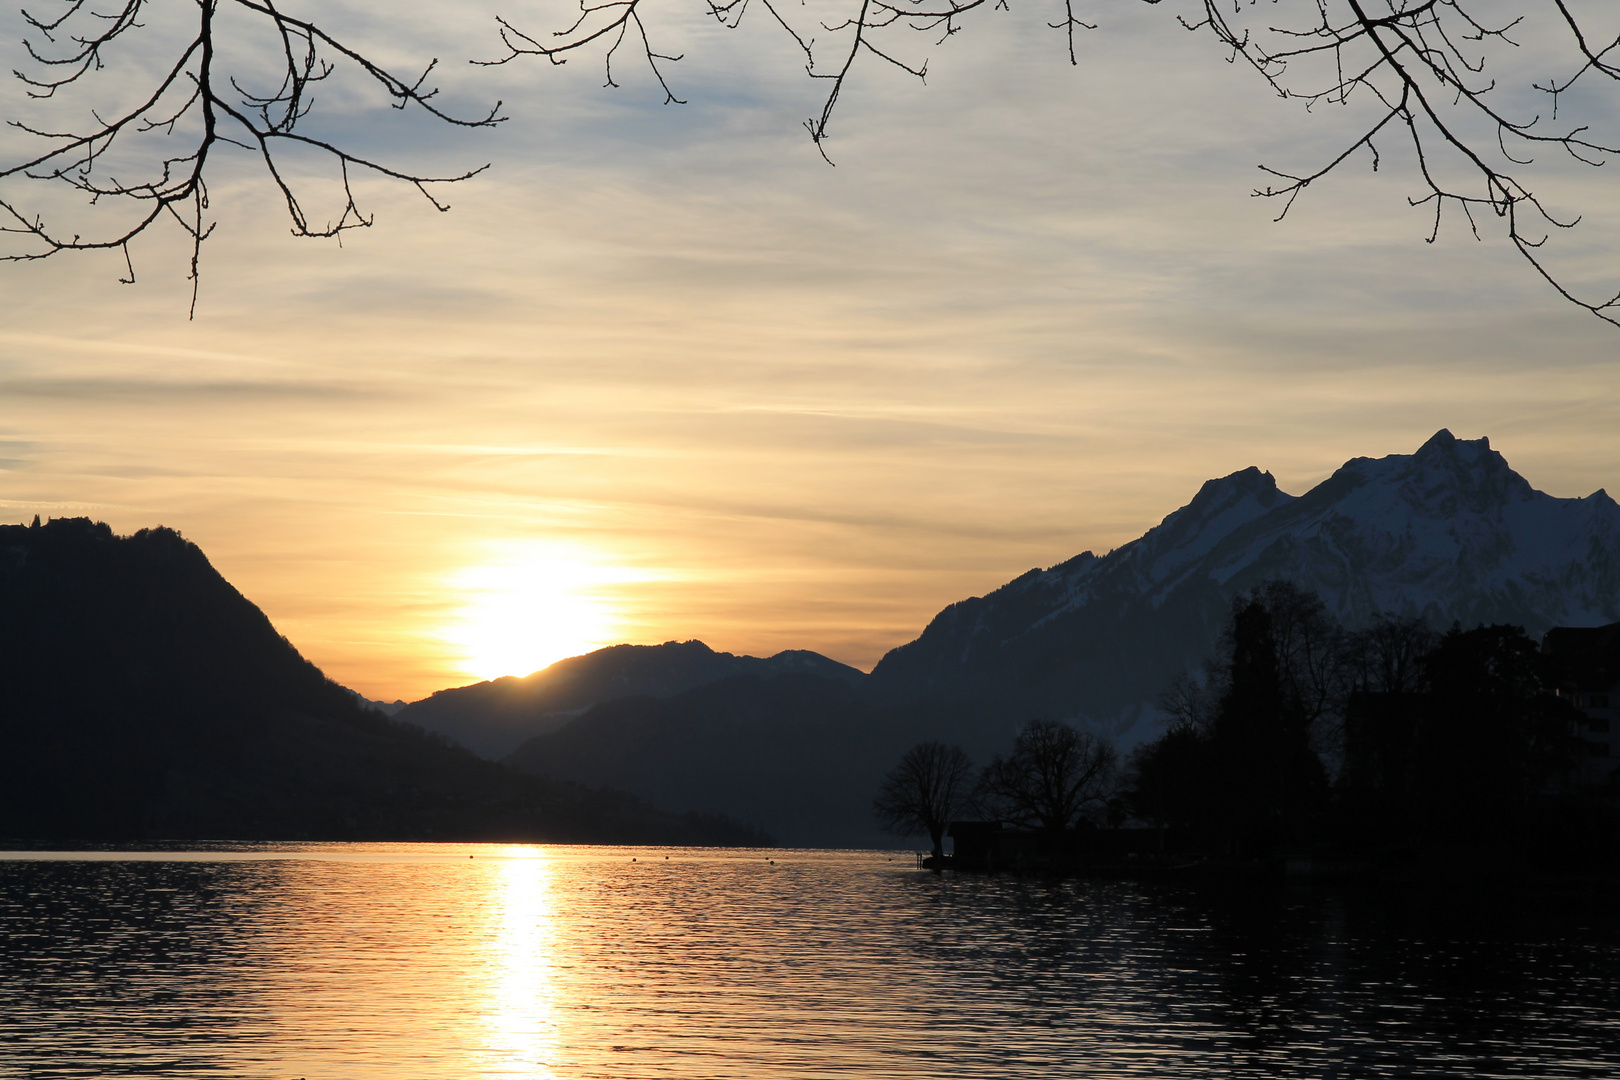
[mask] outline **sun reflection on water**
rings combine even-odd
[[[1374,890],[1199,889],[1188,883],[937,878],[886,852],[732,852],[514,845],[324,845],[286,849],[267,861],[262,847],[91,860],[82,852],[0,860],[0,1078],[164,1077],[173,1080],[716,1080],[983,1078],[987,1080],[1219,1080],[1264,1076],[1311,1080],[1330,1075],[1428,1080],[1465,1075],[1565,1078],[1620,1076],[1620,1047],[1614,1037],[1620,926],[1604,899],[1567,896],[1534,911],[1516,890],[1486,909]]]
[[[542,851],[530,848],[513,848],[502,853],[491,910],[490,955],[487,960],[488,992],[485,1030],[491,1075],[536,1080],[558,1076],[555,1065],[559,1051],[556,974],[557,923],[554,910],[553,867]]]

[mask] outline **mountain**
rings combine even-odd
[[[1196,668],[1213,650],[1233,595],[1268,579],[1283,578],[1316,592],[1346,625],[1363,624],[1380,611],[1421,616],[1437,627],[1513,622],[1538,635],[1554,625],[1598,625],[1620,619],[1620,507],[1601,490],[1585,498],[1557,498],[1533,489],[1484,439],[1459,440],[1442,429],[1413,454],[1354,459],[1298,498],[1279,490],[1271,474],[1252,467],[1206,483],[1191,502],[1140,538],[1098,558],[1089,551],[1047,570],[1033,570],[989,594],[959,602],[940,612],[917,639],[886,654],[870,676],[871,691],[894,701],[924,696],[973,698],[1016,713],[1079,719],[1118,735],[1152,712],[1152,702],[1173,676]]]
[[[1122,746],[1152,733],[1156,700],[1174,676],[1197,670],[1214,652],[1235,594],[1277,577],[1316,591],[1341,620],[1354,627],[1384,611],[1421,616],[1437,627],[1508,622],[1538,634],[1555,625],[1599,625],[1620,620],[1620,508],[1602,491],[1583,499],[1560,499],[1536,491],[1481,439],[1466,442],[1442,430],[1411,455],[1353,459],[1303,496],[1282,492],[1271,475],[1252,467],[1206,483],[1192,500],[1138,539],[1102,557],[1086,552],[1047,570],[1033,570],[987,595],[955,603],[936,616],[917,639],[888,653],[869,676],[839,685],[813,676],[728,678],[659,699],[645,696],[601,703],[524,744],[507,760],[538,775],[586,783],[613,783],[668,809],[700,808],[760,823],[787,842],[837,846],[888,843],[873,828],[867,807],[881,777],[907,747],[926,737],[958,742],[980,763],[1006,750],[1016,729],[1034,716],[1071,719],[1116,737]]]
[[[601,703],[561,729],[529,739],[507,760],[525,771],[589,785],[610,783],[632,789],[656,805],[711,812],[721,805],[732,818],[762,825],[782,843],[822,842],[830,835],[874,832],[868,821],[870,768],[848,769],[849,762],[887,762],[892,745],[874,754],[869,706],[845,683],[803,674],[764,679],[752,675],[734,676],[664,699],[641,696]]]
[[[561,661],[525,677],[510,677],[437,692],[396,712],[397,718],[439,733],[490,760],[500,760],[527,739],[557,729],[597,703],[627,697],[664,698],[731,677],[748,676],[766,679],[785,674],[808,674],[853,687],[865,680],[865,673],[811,651],[790,650],[765,658],[719,653],[695,640],[651,646],[618,645]]]
[[[369,699],[354,691],[348,691],[358,704],[381,713],[386,716],[394,716],[405,708],[407,703],[401,699],[391,702]]]
[[[0,527],[0,789],[0,837],[29,842],[183,839],[509,839],[562,841],[736,843],[755,837],[728,822],[662,814],[623,794],[538,779],[479,759],[433,735],[365,707],[298,654],[262,614],[215,571],[200,550],[169,529],[149,529],[124,538],[85,518]]]
[[[962,744],[981,761],[1005,750],[999,730],[975,710],[936,702],[881,704],[869,701],[852,684],[807,673],[732,676],[667,698],[634,697],[600,703],[557,730],[528,739],[506,761],[536,775],[588,785],[611,784],[634,792],[654,805],[724,815],[759,827],[786,846],[881,847],[898,843],[879,829],[871,816],[871,801],[884,775],[907,749],[922,739],[941,738]]]

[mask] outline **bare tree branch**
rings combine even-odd
[[[1409,149],[1399,160],[1417,186],[1410,205],[1433,210],[1427,241],[1434,243],[1447,216],[1460,213],[1471,235],[1494,216],[1512,247],[1560,296],[1612,324],[1620,325],[1620,290],[1591,297],[1553,263],[1548,240],[1578,227],[1581,215],[1556,211],[1532,185],[1538,152],[1556,148],[1573,163],[1599,168],[1620,149],[1620,134],[1603,135],[1561,116],[1575,87],[1590,96],[1620,84],[1620,27],[1594,32],[1604,7],[1579,8],[1574,0],[1279,0],[1263,5],[1227,0],[1184,0],[1196,14],[1177,17],[1188,30],[1211,34],[1232,60],[1253,69],[1276,94],[1306,106],[1370,104],[1337,151],[1312,169],[1261,167],[1270,179],[1253,195],[1279,200],[1281,221],[1307,189],[1364,153],[1376,172],[1395,138]],[[160,221],[178,223],[192,247],[193,308],[201,243],[210,235],[205,177],[215,144],[255,152],[283,197],[295,236],[332,237],[372,223],[356,200],[351,178],[359,171],[410,183],[440,211],[447,208],[430,187],[470,178],[482,169],[440,176],[412,173],[295,129],[310,113],[312,87],[346,69],[381,87],[396,109],[416,108],[449,125],[484,128],[500,122],[499,108],[466,118],[441,107],[427,83],[435,64],[409,80],[390,72],[312,22],[283,13],[274,0],[162,0],[196,7],[196,29],[136,104],[79,128],[57,131],[13,121],[13,126],[55,145],[28,161],[0,170],[0,182],[21,177],[68,185],[96,205],[133,205],[133,219],[89,236],[47,223],[12,196],[0,196],[0,230],[27,242],[0,260],[36,260],[69,250],[120,249],[134,277],[128,244]],[[827,160],[832,118],[860,64],[874,61],[925,81],[929,58],[917,55],[919,41],[940,45],[977,13],[1007,9],[1012,0],[826,0],[848,13],[831,20],[769,0],[706,0],[709,16],[734,29],[754,2],[797,44],[809,76],[829,83],[821,110],[803,123],[817,151]],[[98,73],[158,0],[53,0],[61,6],[53,17],[26,12],[28,70],[16,72],[31,97],[45,101]],[[625,47],[644,59],[669,105],[681,103],[667,74],[682,57],[653,45],[641,0],[580,0],[579,14],[565,30],[539,35],[502,17],[497,27],[504,53],[478,64],[501,65],[539,55],[555,65],[600,46],[607,86],[619,86],[615,65]],[[1533,17],[1563,36],[1562,72],[1526,87],[1546,96],[1548,115],[1523,111],[1493,77]],[[218,67],[219,17],[226,12],[273,32],[280,84],[260,92]],[[338,214],[318,224],[307,212],[277,155],[295,148],[327,158],[342,188]],[[111,177],[101,163],[138,136],[174,138],[177,150],[149,156],[144,171],[130,178]],[[1097,27],[1076,13],[1075,0],[1046,0],[1062,6],[1050,27],[1063,32],[1070,64],[1080,63],[1075,31]],[[1512,12],[1493,21],[1483,14],[1504,3]],[[1620,110],[1599,108],[1593,115],[1610,123]]]
[[[1398,133],[1410,148],[1418,191],[1410,205],[1432,207],[1435,217],[1426,240],[1435,242],[1447,210],[1459,212],[1477,238],[1480,210],[1501,220],[1512,248],[1562,297],[1608,322],[1620,326],[1620,294],[1595,298],[1578,294],[1546,260],[1549,236],[1576,228],[1580,217],[1555,213],[1537,194],[1525,173],[1537,149],[1557,148],[1579,163],[1600,167],[1617,149],[1620,137],[1598,138],[1584,125],[1557,126],[1560,99],[1581,79],[1620,80],[1620,31],[1609,41],[1595,37],[1569,0],[1517,0],[1521,15],[1490,23],[1481,13],[1492,0],[1278,0],[1262,5],[1229,0],[1188,0],[1198,14],[1177,17],[1186,29],[1212,35],[1233,60],[1254,69],[1278,95],[1312,107],[1370,99],[1379,105],[1374,116],[1338,152],[1316,168],[1300,171],[1261,166],[1273,180],[1253,194],[1281,200],[1280,222],[1307,189],[1364,151],[1376,171],[1384,158],[1375,140]],[[831,82],[820,113],[803,124],[824,159],[831,120],[858,63],[869,56],[925,80],[929,61],[905,59],[918,32],[939,44],[962,30],[965,17],[980,9],[1005,10],[1012,0],[847,0],[848,17],[802,29],[773,0],[707,0],[710,14],[729,29],[739,26],[750,3],[760,3],[803,52],[808,75]],[[1497,107],[1490,70],[1496,52],[1519,47],[1512,34],[1530,11],[1547,12],[1571,37],[1568,74],[1531,85],[1550,97],[1551,116],[1517,116]],[[509,53],[493,63],[539,54],[558,64],[598,40],[610,40],[608,67],[627,27],[634,28],[668,102],[677,101],[646,35],[639,0],[582,1],[582,18],[544,44],[503,21],[500,29]],[[1062,12],[1049,26],[1064,32],[1070,64],[1079,64],[1074,31],[1097,26],[1076,16],[1074,0],[1056,0]]]
[[[258,156],[285,203],[294,236],[337,237],[349,229],[371,226],[373,218],[361,211],[352,181],[357,170],[409,183],[440,211],[449,209],[429,187],[468,179],[488,166],[440,177],[399,169],[296,129],[312,110],[311,88],[346,66],[383,89],[395,109],[417,108],[448,125],[478,128],[500,123],[499,103],[486,114],[466,118],[437,105],[437,90],[426,85],[436,60],[414,79],[401,78],[311,22],[285,13],[271,0],[188,0],[196,9],[194,29],[133,105],[81,128],[53,132],[13,120],[11,126],[53,144],[27,161],[0,169],[0,181],[16,178],[63,184],[85,195],[91,206],[131,206],[135,214],[91,235],[60,228],[25,210],[17,196],[0,197],[0,232],[23,238],[23,250],[0,252],[0,261],[37,261],[68,251],[121,250],[132,283],[135,276],[130,244],[160,222],[173,222],[186,234],[190,247],[191,312],[195,315],[202,243],[213,233],[206,176],[215,145],[248,150]],[[138,49],[141,39],[129,36],[147,26],[140,17],[156,0],[114,0],[112,10],[99,10],[92,0],[60,0],[66,7],[53,19],[22,13],[34,37],[24,43],[35,70],[14,72],[33,98],[46,99],[101,72],[112,49]],[[245,88],[243,76],[219,69],[218,47],[228,34],[246,34],[256,25],[274,34],[280,56],[280,84],[262,93]],[[296,146],[316,151],[330,162],[340,186],[342,205],[334,220],[312,221],[278,155]],[[102,163],[116,147],[137,161],[137,175],[112,176]],[[152,151],[158,138],[176,140],[174,152]],[[244,18],[227,31],[220,23],[223,11]],[[150,138],[136,146],[125,146],[142,135]]]
[[[1408,199],[1413,206],[1432,206],[1435,215],[1427,240],[1435,243],[1446,208],[1461,212],[1472,234],[1479,236],[1475,210],[1486,210],[1504,222],[1507,239],[1537,274],[1568,301],[1620,327],[1620,294],[1596,298],[1579,296],[1546,262],[1544,246],[1552,232],[1575,229],[1581,218],[1552,213],[1517,169],[1533,164],[1537,148],[1556,148],[1578,163],[1598,167],[1620,150],[1620,140],[1591,137],[1585,124],[1556,127],[1559,97],[1587,72],[1620,82],[1620,69],[1610,62],[1620,38],[1598,49],[1564,0],[1549,0],[1563,26],[1572,33],[1580,61],[1571,75],[1532,85],[1551,98],[1551,115],[1514,116],[1496,106],[1497,83],[1487,73],[1493,50],[1518,48],[1511,33],[1524,22],[1524,14],[1492,24],[1475,14],[1486,6],[1481,0],[1321,0],[1289,6],[1308,15],[1293,27],[1238,31],[1226,18],[1220,0],[1203,0],[1204,19],[1183,24],[1192,30],[1207,30],[1260,73],[1281,96],[1313,104],[1346,104],[1355,96],[1370,96],[1382,106],[1377,116],[1344,150],[1313,171],[1296,173],[1261,167],[1282,182],[1257,188],[1254,195],[1283,200],[1282,219],[1302,192],[1365,148],[1376,171],[1381,159],[1373,139],[1389,129],[1400,132],[1411,150],[1421,191]],[[1330,61],[1330,74],[1313,85],[1294,79],[1295,69],[1303,65],[1310,80],[1323,60]],[[1537,7],[1535,0],[1524,0],[1519,6],[1525,13]],[[1475,133],[1489,130],[1488,142]]]

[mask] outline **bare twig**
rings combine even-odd
[[[1292,173],[1261,166],[1280,182],[1257,188],[1254,195],[1283,200],[1282,218],[1302,192],[1365,147],[1375,170],[1381,159],[1373,138],[1390,128],[1402,134],[1411,151],[1421,192],[1408,200],[1414,206],[1432,206],[1434,217],[1427,241],[1435,242],[1446,208],[1461,212],[1473,235],[1480,236],[1475,210],[1486,209],[1505,224],[1507,239],[1532,268],[1566,300],[1620,327],[1620,294],[1606,298],[1582,297],[1561,281],[1546,262],[1544,246],[1551,232],[1573,230],[1580,218],[1554,215],[1519,170],[1534,163],[1536,149],[1557,148],[1577,162],[1598,167],[1620,148],[1614,139],[1599,140],[1583,125],[1556,126],[1559,97],[1584,76],[1620,81],[1620,68],[1613,62],[1620,38],[1598,48],[1564,0],[1548,0],[1560,23],[1573,35],[1578,59],[1572,74],[1533,85],[1551,97],[1551,116],[1514,116],[1499,108],[1491,94],[1498,88],[1486,71],[1494,48],[1517,48],[1512,32],[1524,22],[1523,15],[1492,24],[1475,14],[1484,6],[1476,0],[1319,0],[1289,6],[1306,16],[1293,26],[1239,31],[1228,21],[1222,0],[1202,0],[1203,19],[1183,22],[1190,30],[1206,30],[1260,73],[1280,95],[1307,103],[1345,104],[1354,96],[1373,98],[1380,106],[1374,118],[1339,153],[1311,172]],[[1293,69],[1304,66],[1309,80],[1325,60],[1330,61],[1328,77],[1302,89]],[[1538,0],[1523,0],[1522,9],[1529,12]],[[1492,133],[1483,140],[1473,133],[1483,129]]]
[[[346,230],[372,225],[373,218],[360,210],[352,180],[356,169],[412,184],[438,211],[449,209],[428,187],[468,179],[488,166],[446,176],[424,175],[396,168],[297,129],[312,107],[311,88],[346,65],[382,88],[395,108],[417,107],[444,124],[485,128],[501,122],[499,103],[486,114],[464,118],[437,105],[436,90],[426,85],[433,62],[415,79],[400,78],[311,22],[282,12],[273,0],[189,0],[196,8],[195,29],[134,105],[108,118],[92,113],[93,123],[80,129],[49,131],[12,120],[12,126],[53,144],[31,159],[0,170],[0,180],[23,178],[64,184],[86,195],[93,206],[130,205],[136,214],[96,236],[61,230],[25,211],[15,197],[0,198],[0,232],[23,237],[23,251],[0,252],[0,261],[34,261],[69,251],[118,250],[125,257],[129,283],[135,280],[131,243],[161,221],[176,223],[190,243],[191,312],[196,313],[202,243],[212,234],[206,174],[216,144],[255,152],[285,202],[294,236],[336,237]],[[36,70],[16,73],[32,97],[46,99],[102,70],[109,50],[134,47],[128,36],[143,28],[141,16],[153,0],[113,0],[113,10],[97,9],[91,0],[60,0],[66,7],[53,19],[22,12],[34,38],[24,44]],[[272,91],[258,93],[245,89],[240,78],[218,67],[221,9],[267,24],[280,44],[281,81]],[[318,151],[334,164],[344,204],[334,220],[314,225],[277,155],[293,145]],[[142,136],[179,140],[176,152],[156,152],[140,178],[109,176],[101,164],[110,151]]]
[[[1410,202],[1434,210],[1433,241],[1446,211],[1460,211],[1475,236],[1481,208],[1504,223],[1510,244],[1560,295],[1604,320],[1620,326],[1620,298],[1582,298],[1549,267],[1545,253],[1548,234],[1574,229],[1580,218],[1554,214],[1531,187],[1527,173],[1538,149],[1557,148],[1579,163],[1598,166],[1616,151],[1616,138],[1599,138],[1580,125],[1557,126],[1560,100],[1580,80],[1620,80],[1620,40],[1595,37],[1567,0],[1518,0],[1521,12],[1544,11],[1571,37],[1570,73],[1533,85],[1550,97],[1551,116],[1514,116],[1496,106],[1489,69],[1497,50],[1514,48],[1523,16],[1490,23],[1480,14],[1489,0],[1280,0],[1260,5],[1232,0],[1190,0],[1199,14],[1193,18],[1176,16],[1187,29],[1211,34],[1235,63],[1240,61],[1260,75],[1279,96],[1314,106],[1368,99],[1377,105],[1373,116],[1328,161],[1309,171],[1289,171],[1261,166],[1273,180],[1253,194],[1281,200],[1280,221],[1308,188],[1365,150],[1375,171],[1384,158],[1376,142],[1399,133],[1412,150],[1419,191]],[[920,33],[937,44],[961,31],[965,17],[979,10],[1005,9],[1012,0],[846,0],[848,17],[801,26],[777,0],[707,0],[710,14],[726,27],[737,28],[751,3],[759,3],[800,48],[808,75],[831,83],[819,114],[803,124],[824,158],[832,117],[859,62],[870,56],[922,80],[928,61],[903,59],[912,49],[901,31]],[[542,55],[559,64],[599,40],[611,42],[606,62],[632,27],[668,101],[676,101],[645,33],[640,0],[582,0],[580,20],[544,41],[500,23],[507,54],[492,63],[504,63],[523,55]],[[1064,32],[1070,64],[1080,63],[1074,31],[1097,27],[1076,15],[1075,0],[1051,0],[1062,5],[1058,19],[1047,25]]]
[[[1504,50],[1517,49],[1522,16],[1490,22],[1481,14],[1489,0],[1279,0],[1261,5],[1229,0],[1187,0],[1198,14],[1178,19],[1189,30],[1212,35],[1233,62],[1243,62],[1281,96],[1314,107],[1365,101],[1372,111],[1328,160],[1311,169],[1261,168],[1271,179],[1253,194],[1281,201],[1280,221],[1307,189],[1363,152],[1377,171],[1393,138],[1406,143],[1417,190],[1411,205],[1432,210],[1431,243],[1449,213],[1459,213],[1476,237],[1482,220],[1498,219],[1517,253],[1563,297],[1604,320],[1620,326],[1620,293],[1606,299],[1581,296],[1549,263],[1548,240],[1579,225],[1579,215],[1555,213],[1531,185],[1538,150],[1558,149],[1576,163],[1601,167],[1620,147],[1620,140],[1559,117],[1572,88],[1620,83],[1620,35],[1597,34],[1569,0],[1517,0],[1519,14],[1541,12],[1566,38],[1566,73],[1531,84],[1548,98],[1549,115],[1520,115],[1502,101],[1493,76]],[[0,200],[0,231],[24,238],[25,250],[0,254],[6,261],[42,259],[66,250],[119,249],[133,278],[130,242],[161,220],[179,224],[192,247],[193,307],[200,245],[210,234],[204,176],[215,144],[253,151],[282,195],[295,236],[330,237],[371,224],[350,183],[357,171],[411,183],[437,209],[447,209],[431,186],[466,179],[482,169],[435,177],[401,170],[297,129],[312,108],[311,88],[346,68],[381,86],[396,109],[416,108],[449,125],[484,128],[500,122],[499,103],[486,114],[464,118],[440,107],[428,83],[433,63],[414,79],[399,78],[309,21],[286,15],[273,0],[168,0],[197,7],[197,28],[135,106],[81,128],[58,131],[12,123],[51,144],[41,155],[0,171],[0,180],[28,178],[66,184],[97,204],[122,203],[138,209],[132,220],[91,237],[53,227],[15,201]],[[918,41],[944,43],[976,12],[1006,9],[1011,0],[841,0],[848,15],[828,22],[774,0],[706,0],[709,16],[734,29],[754,2],[798,45],[808,76],[828,82],[821,110],[804,124],[817,151],[827,160],[832,118],[858,66],[871,58],[925,81],[929,60],[915,56]],[[127,42],[152,0],[53,0],[62,6],[53,18],[24,12],[30,70],[17,73],[32,97],[44,100],[102,70],[109,51]],[[556,65],[599,46],[608,86],[618,86],[615,64],[626,47],[644,58],[668,105],[681,103],[667,75],[680,56],[654,47],[640,0],[580,0],[579,16],[562,31],[539,35],[498,19],[503,54],[476,63],[495,66],[537,55]],[[217,66],[217,17],[222,10],[257,21],[275,32],[281,73],[278,87],[259,93]],[[307,213],[276,155],[291,146],[314,150],[331,162],[343,195],[340,213],[319,225]],[[178,151],[155,155],[138,178],[111,178],[101,162],[137,136],[180,139]],[[1048,0],[1062,7],[1051,27],[1063,32],[1071,65],[1080,63],[1075,30],[1096,28],[1076,14],[1075,0]]]

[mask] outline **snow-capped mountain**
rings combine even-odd
[[[1538,634],[1555,625],[1595,625],[1620,620],[1620,507],[1602,490],[1582,499],[1557,498],[1531,488],[1484,439],[1460,441],[1442,429],[1414,454],[1352,459],[1325,481],[1298,497],[1279,491],[1272,476],[1253,467],[1206,483],[1191,502],[1138,539],[1100,558],[1088,552],[1045,571],[1033,570],[988,595],[955,603],[937,615],[918,639],[889,653],[873,672],[873,686],[886,694],[967,696],[1004,705],[1013,724],[1038,714],[1088,720],[1105,729],[1122,730],[1148,709],[1174,675],[1196,668],[1211,652],[1234,594],[1267,579],[1284,578],[1317,592],[1346,625],[1361,625],[1381,611],[1424,616],[1436,628],[1506,621]]]

